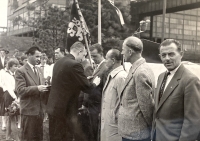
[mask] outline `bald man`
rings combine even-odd
[[[147,64],[145,60],[142,56],[143,44],[140,39],[132,36],[127,38],[124,42],[122,46],[122,54],[126,62],[131,62],[132,66],[129,71],[129,73],[122,88],[121,95],[120,93],[121,98],[121,102],[119,104],[118,128],[118,132],[121,136],[123,141],[150,141],[150,133],[153,117],[153,102],[152,98],[154,93],[154,84],[155,86],[154,73]]]

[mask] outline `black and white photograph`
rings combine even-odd
[[[200,141],[200,0],[0,0],[0,141]]]

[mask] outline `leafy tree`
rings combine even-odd
[[[121,11],[125,22],[125,26],[121,26],[120,22],[115,10],[108,0],[102,0],[102,19],[101,17],[102,25],[102,43],[105,51],[113,47],[111,46],[119,46],[119,42],[124,39],[128,36],[130,36],[132,31],[128,29],[131,29],[130,23],[131,19],[130,10],[130,6],[127,0],[122,0],[124,1],[119,0],[115,0],[115,6],[117,6]],[[80,7],[89,29],[91,33],[92,43],[97,43],[98,31],[98,0],[79,0]]]

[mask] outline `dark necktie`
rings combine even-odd
[[[34,65],[33,69],[36,76],[37,76],[36,67]]]
[[[159,97],[159,103],[160,101],[160,100],[163,94],[166,83],[168,75],[170,75],[170,72],[167,72],[167,74],[166,72],[162,83],[160,88]]]

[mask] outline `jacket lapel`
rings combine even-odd
[[[105,62],[101,62],[103,63],[99,66],[97,68],[94,72],[93,75],[94,76],[99,72],[104,65]]]
[[[122,94],[124,90],[130,81],[133,77],[133,75],[137,69],[141,64],[145,63],[145,59],[143,58],[141,58],[134,63],[133,64],[126,79],[123,87],[121,91],[121,95]]]
[[[25,67],[27,71],[27,72],[32,79],[35,83],[37,85],[39,85],[38,81],[39,82],[38,78],[35,76],[35,75],[31,68],[28,64],[27,62],[25,65]]]
[[[181,65],[174,75],[170,82],[166,88],[163,94],[163,96],[162,96],[158,105],[157,112],[167,99],[172,93],[177,86],[178,86],[179,82],[180,78],[181,79],[183,71],[184,71],[184,67],[185,66]],[[158,93],[157,97],[159,97],[159,90]]]

